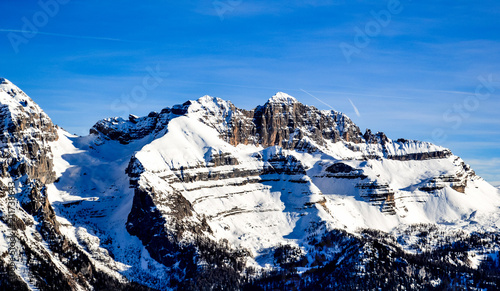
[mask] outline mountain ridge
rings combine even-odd
[[[88,136],[76,137],[48,123],[41,110],[30,110],[32,99],[10,87],[0,93],[0,100],[9,111],[29,112],[7,129],[11,149],[11,158],[4,158],[3,188],[13,181],[19,194],[18,224],[26,227],[14,227],[5,215],[8,211],[6,194],[0,201],[2,216],[0,227],[3,234],[13,231],[24,245],[22,254],[45,252],[57,268],[38,255],[43,267],[53,271],[43,275],[29,257],[19,264],[25,271],[17,271],[9,284],[26,284],[25,290],[40,288],[49,290],[59,271],[65,291],[109,286],[119,291],[129,288],[152,288],[157,290],[219,288],[233,289],[296,286],[313,289],[405,285],[423,289],[465,285],[458,283],[476,273],[475,287],[499,280],[487,270],[497,263],[500,194],[450,150],[430,143],[405,139],[391,140],[382,133],[362,132],[345,114],[331,110],[321,110],[303,104],[281,91],[252,110],[239,109],[227,100],[206,96],[139,117],[132,115],[127,120],[117,117],[100,120],[91,128]],[[395,275],[383,284],[384,265],[390,266]],[[18,141],[29,137],[42,147],[24,146]],[[7,241],[0,236],[0,252],[8,253]],[[79,259],[62,260],[72,252],[78,254]],[[9,257],[4,255],[0,268],[8,267]],[[454,247],[465,241],[473,242],[458,250]],[[378,261],[374,255],[388,257],[386,261]],[[31,239],[32,233],[41,235],[41,240]],[[353,280],[344,280],[343,273],[351,275]],[[38,161],[44,161],[47,167],[41,168]],[[47,148],[40,156],[38,148]],[[12,167],[12,160],[22,166]],[[446,277],[441,270],[450,270]],[[425,276],[417,275],[423,268]]]

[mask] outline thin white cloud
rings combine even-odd
[[[218,1],[203,3],[197,6],[194,10],[195,12],[204,15],[221,16],[239,16],[248,17],[273,14],[280,15],[292,12],[296,9],[300,9],[306,7],[314,7],[337,6],[342,4],[337,0],[320,0],[300,1],[288,1],[286,5],[280,2],[264,1]]]
[[[492,141],[453,141],[454,147],[457,148],[468,148],[495,149],[500,148],[500,142]],[[497,162],[499,166],[499,170],[500,168],[500,158]],[[489,160],[490,162],[495,160],[493,159],[494,160]]]
[[[54,33],[48,32],[43,32],[39,31],[35,33],[37,34],[51,36],[62,37],[80,39],[85,39],[102,40],[111,41],[122,42],[143,43],[145,42],[137,41],[126,40],[106,37],[90,36],[75,35],[67,34]],[[0,29],[0,33],[1,32],[26,33],[31,34],[34,32],[21,30],[13,29]]]
[[[354,110],[357,116],[360,117],[360,114],[358,109],[354,104],[350,98],[348,98],[348,99]]]
[[[310,96],[314,98],[325,105],[329,107],[330,109],[335,110],[333,107],[320,99],[306,91],[302,89],[299,89]]]
[[[367,97],[373,97],[382,98],[393,99],[412,100],[416,99],[415,98],[407,97],[395,96],[385,95],[381,95],[367,94],[350,92],[340,91],[310,91],[308,92],[321,93],[331,94],[342,95],[351,95]]]
[[[491,167],[498,168],[500,172],[500,158],[490,158],[488,159],[468,159],[467,162],[468,162],[476,167],[487,167],[485,168]]]

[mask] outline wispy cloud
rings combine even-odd
[[[329,94],[342,95],[351,95],[367,97],[372,97],[388,99],[394,99],[411,100],[415,99],[415,98],[390,95],[385,95],[379,94],[381,95],[373,94],[358,93],[343,91],[310,91],[308,92],[321,93]]]
[[[467,160],[471,165],[475,165],[477,167],[496,167],[500,168],[500,158],[494,158],[492,159],[471,159]]]
[[[330,109],[335,110],[334,108],[325,102],[313,95],[306,91],[302,89],[299,89],[310,96],[314,98],[325,105],[329,107]]]
[[[454,147],[457,148],[476,148],[489,149],[493,149],[500,148],[500,142],[492,141],[454,141]],[[493,162],[499,165],[500,167],[500,158],[498,159],[488,159],[488,164],[492,163]]]
[[[280,15],[293,12],[296,9],[302,9],[306,7],[316,7],[337,6],[342,4],[337,0],[318,0],[302,1],[296,0],[289,1],[285,4],[281,2],[263,1],[234,1],[222,0],[217,2],[212,2],[212,1],[198,5],[194,10],[197,13],[204,15],[212,15],[214,16],[218,15],[217,8],[226,11],[230,14],[236,16],[248,17],[273,14]],[[208,6],[210,2],[212,5]]]
[[[355,112],[358,117],[360,117],[360,114],[358,109],[354,104],[350,98],[348,98],[349,101]]]
[[[140,41],[126,40],[114,38],[107,37],[91,36],[76,35],[66,34],[57,33],[45,32],[38,31],[36,34],[51,36],[60,37],[70,38],[81,39],[104,40],[107,41],[124,42],[137,43],[145,43],[147,42]],[[34,32],[21,30],[13,29],[0,29],[0,33],[1,32],[26,33],[31,34]]]

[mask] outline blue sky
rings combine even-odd
[[[204,1],[128,1],[56,0],[26,1],[1,1],[0,36],[0,76],[7,78],[23,89],[50,115],[54,122],[73,133],[84,135],[97,120],[105,117],[132,114],[141,115],[208,94],[230,100],[238,107],[249,109],[263,103],[278,90],[288,93],[304,103],[323,109],[333,108],[349,115],[363,130],[384,131],[391,138],[402,137],[430,141],[450,148],[473,166],[479,174],[494,184],[500,185],[500,29],[500,2],[491,0],[475,1],[411,1],[407,0],[369,1],[260,1],[238,0]],[[144,87],[143,80],[150,77],[149,82]]]

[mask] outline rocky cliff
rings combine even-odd
[[[2,155],[1,156],[0,164],[2,177],[20,177],[26,174],[29,178],[39,180],[43,183],[50,183],[55,180],[55,176],[51,159],[52,155],[48,143],[58,139],[55,125],[53,125],[49,117],[40,109],[38,105],[21,90],[6,79],[0,77],[0,92],[1,96],[0,111],[0,115],[2,134],[0,138]]]
[[[0,192],[0,210],[1,214],[0,227],[3,236],[1,237],[0,290],[76,290],[91,289],[95,287],[121,290],[134,287],[143,288],[139,285],[130,284],[122,278],[118,279],[101,270],[89,257],[79,244],[72,241],[62,232],[60,220],[57,219],[55,211],[49,200],[47,186],[56,181],[51,143],[59,141],[58,129],[36,103],[21,90],[6,79],[0,77],[0,116],[2,131],[0,146],[2,153],[0,160],[1,169]]]

